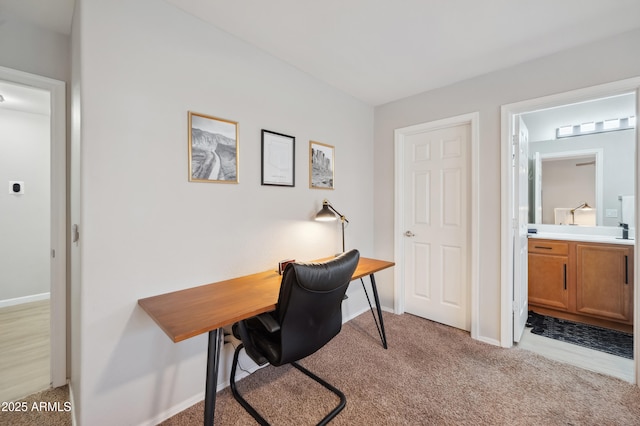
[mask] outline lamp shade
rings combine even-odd
[[[320,221],[333,221],[337,220],[335,213],[330,210],[327,203],[323,203],[323,206],[321,210],[316,214],[315,219],[315,220]]]

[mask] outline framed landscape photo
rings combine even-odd
[[[334,189],[334,146],[314,141],[309,141],[309,149],[310,161],[309,172],[310,188],[323,189]]]
[[[199,182],[238,183],[238,123],[236,122],[189,111],[188,115],[189,127],[189,181]]]
[[[262,129],[262,185],[286,186],[291,187],[295,187],[295,137],[269,131]]]

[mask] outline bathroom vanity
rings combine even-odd
[[[542,314],[632,332],[633,320],[633,277],[634,241],[612,238],[575,235],[530,235],[528,242],[528,296],[530,309]]]

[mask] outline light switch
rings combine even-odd
[[[606,209],[605,216],[608,218],[616,218],[618,217],[618,213],[617,209]]]
[[[15,195],[19,195],[24,194],[24,182],[20,181],[9,181],[9,193]]]

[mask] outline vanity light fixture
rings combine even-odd
[[[618,118],[616,119],[604,120],[603,125],[603,130],[607,130],[616,129],[620,127],[620,119]]]
[[[580,125],[580,132],[583,133],[593,132],[596,130],[596,126],[595,122],[588,122]]]
[[[557,131],[557,136],[560,137],[569,136],[573,134],[573,125],[569,125],[567,126],[563,126],[558,128]]]
[[[618,118],[603,120],[605,121],[583,123],[579,125],[567,125],[556,128],[556,139],[577,136],[623,130],[632,129],[636,127],[636,119],[635,115],[630,117]]]

